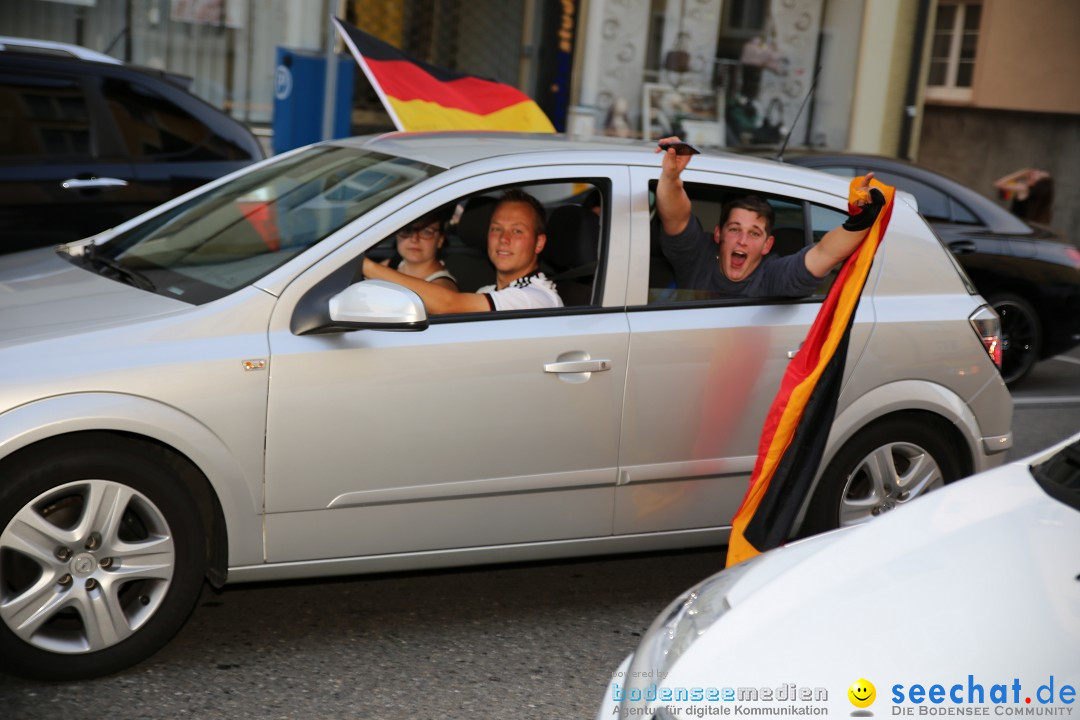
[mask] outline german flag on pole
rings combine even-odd
[[[515,87],[439,68],[412,58],[390,45],[334,17],[336,27],[383,103],[398,129],[404,131],[467,130],[486,130],[528,132],[555,132],[553,125],[536,103]]]
[[[789,534],[819,466],[838,400],[851,328],[860,297],[876,251],[885,233],[893,208],[894,189],[872,179],[871,186],[881,191],[885,198],[885,204],[863,242],[845,262],[798,353],[788,366],[777,394],[766,418],[749,489],[733,521],[726,562],[728,567],[781,544]],[[850,187],[849,203],[853,209],[861,178],[854,178]]]

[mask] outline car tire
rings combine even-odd
[[[987,300],[1001,318],[1002,336],[1002,363],[1001,372],[1006,385],[1013,387],[1026,377],[1040,357],[1042,349],[1042,333],[1040,320],[1033,306],[1026,299],[1011,293],[1003,293],[991,297]]]
[[[811,499],[802,527],[802,535],[810,535],[841,527],[860,524],[961,477],[961,462],[949,442],[947,434],[941,431],[936,424],[913,416],[900,416],[879,421],[856,434],[835,456],[823,474]]]
[[[69,444],[51,443],[22,452],[3,468],[4,484],[0,492],[0,670],[34,679],[69,680],[105,675],[132,666],[158,651],[183,625],[198,599],[206,569],[206,528],[200,508],[176,466],[161,449],[139,442],[126,442],[118,447],[112,436],[92,432]]]

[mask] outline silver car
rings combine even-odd
[[[808,330],[831,278],[807,299],[745,301],[676,288],[653,232],[652,200],[661,160],[650,145],[502,134],[394,134],[314,145],[259,163],[88,240],[0,259],[0,667],[40,678],[80,678],[116,671],[144,659],[167,642],[188,617],[203,583],[262,581],[723,544],[747,484],[765,416],[786,365]],[[856,313],[842,390],[818,480],[799,520],[801,534],[859,522],[954,479],[998,465],[1011,442],[1011,399],[993,362],[999,322],[916,212],[911,197],[901,195]],[[397,230],[438,207],[456,209],[443,259],[466,291],[492,281],[484,247],[493,198],[508,187],[527,189],[548,208],[548,242],[541,259],[567,305],[559,309],[429,317],[415,293],[387,282],[357,280],[360,257],[386,255]],[[683,175],[699,218],[709,227],[725,197],[752,192],[767,197],[776,210],[776,252],[793,252],[846,218],[846,180],[744,156],[701,155]]]

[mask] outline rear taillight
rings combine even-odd
[[[974,313],[969,318],[971,325],[979,337],[988,354],[996,366],[1000,369],[1002,361],[1001,330],[1001,321],[996,312],[990,306],[982,306]]]

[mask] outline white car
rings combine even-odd
[[[82,677],[118,670],[149,655],[181,627],[206,577],[213,583],[273,580],[723,544],[753,467],[761,428],[786,367],[820,309],[828,277],[810,298],[722,298],[678,286],[652,232],[651,192],[660,173],[660,156],[643,143],[575,142],[549,135],[394,133],[319,144],[283,154],[180,197],[91,239],[0,258],[0,668],[41,677]],[[819,475],[797,532],[855,524],[972,472],[1000,465],[1011,442],[1012,401],[997,368],[1000,322],[912,206],[900,197],[855,315],[842,388]],[[495,280],[487,249],[493,202],[508,188],[526,190],[545,204],[548,240],[539,259],[565,304],[558,308],[430,316],[417,294],[401,286],[356,276],[363,256],[375,257],[400,230],[437,209],[461,209],[447,233],[445,264],[468,293]],[[683,175],[700,217],[714,224],[722,199],[754,192],[775,206],[777,253],[801,250],[846,219],[848,182],[822,173],[751,158],[705,154]]]
[[[682,595],[655,620],[638,647],[613,674],[596,720],[635,717],[656,719],[744,715],[847,716],[1068,715],[1075,711],[1080,679],[1080,433],[1048,451],[960,481],[870,523],[812,537],[763,554],[710,577]]]

